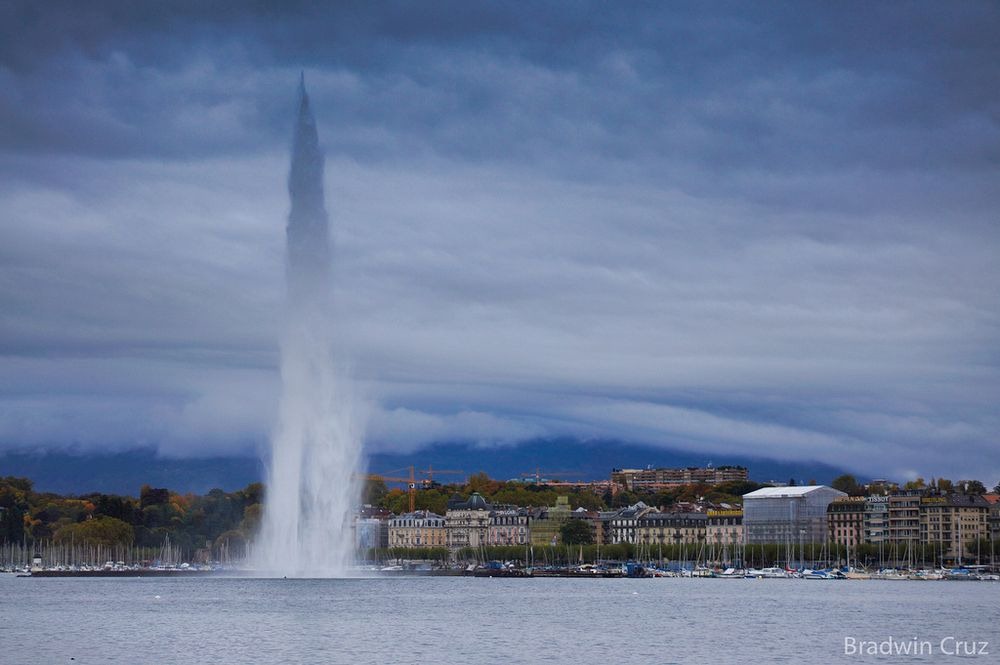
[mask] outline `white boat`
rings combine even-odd
[[[778,567],[767,567],[760,569],[750,569],[747,571],[745,576],[749,578],[764,579],[775,579],[780,578],[784,579],[789,578],[788,572],[782,568]]]

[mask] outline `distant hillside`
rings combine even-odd
[[[477,448],[462,444],[440,444],[429,449],[406,455],[377,454],[370,459],[370,471],[381,472],[399,469],[413,464],[419,469],[433,468],[462,470],[468,474],[484,470],[493,478],[507,480],[538,471],[543,474],[560,474],[557,479],[574,480],[590,480],[607,479],[612,468],[703,466],[711,462],[716,466],[726,464],[747,466],[752,479],[761,482],[772,480],[786,482],[793,477],[800,484],[812,479],[823,484],[844,473],[843,469],[815,462],[782,462],[750,456],[726,457],[675,451],[612,441],[585,441],[558,439],[526,442],[516,446]],[[456,476],[444,475],[439,480],[445,482]]]
[[[818,483],[827,483],[845,471],[828,465],[806,462],[781,462],[748,456],[721,457],[666,450],[618,442],[580,441],[562,439],[527,442],[517,446],[479,448],[463,444],[442,444],[411,454],[376,454],[369,461],[369,471],[405,475],[405,467],[448,469],[462,470],[466,476],[483,470],[496,479],[507,480],[540,471],[543,476],[559,474],[557,480],[590,480],[607,479],[613,467],[641,468],[647,466],[702,466],[709,463],[747,465],[753,480],[787,482],[791,477],[802,483],[814,478]],[[250,457],[187,459],[161,458],[148,449],[114,454],[10,453],[0,456],[0,476],[14,475],[32,478],[37,490],[69,494],[100,492],[136,495],[142,484],[168,488],[181,492],[203,493],[213,488],[233,491],[264,478],[264,466],[260,460]],[[445,482],[461,479],[454,475],[441,475],[436,479]]]
[[[191,459],[160,458],[153,451],[141,449],[122,453],[81,455],[65,453],[19,453],[0,456],[0,476],[20,476],[32,479],[36,490],[65,494],[96,492],[122,494],[137,496],[141,485],[146,484],[156,487],[166,487],[182,493],[191,492],[201,494],[213,488],[235,491],[263,478],[264,470],[260,460],[246,457]]]

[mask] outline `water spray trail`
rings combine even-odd
[[[265,513],[256,553],[258,569],[273,574],[304,576],[339,576],[346,573],[353,552],[352,513],[358,494],[361,431],[348,380],[338,374],[330,347],[332,324],[328,314],[330,301],[329,284],[330,254],[328,219],[324,203],[323,182],[324,159],[319,147],[317,129],[303,81],[300,85],[298,115],[295,127],[289,183],[291,206],[287,228],[287,299],[286,324],[281,344],[282,392],[278,425],[273,437]]]

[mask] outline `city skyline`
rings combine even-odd
[[[803,18],[795,8],[674,5],[643,13],[597,4],[575,16],[554,4],[529,17],[515,9],[443,4],[390,16],[361,8],[266,13],[180,6],[71,13],[56,3],[1,8],[0,253],[0,451],[49,448],[104,452],[154,447],[166,456],[245,455],[259,451],[273,429],[278,387],[276,344],[281,304],[290,100],[304,70],[320,125],[333,244],[337,342],[367,398],[369,453],[410,452],[443,441],[497,448],[547,438],[617,440],[698,454],[722,462],[728,455],[815,461],[869,476],[1000,479],[997,266],[998,55],[995,4],[823,7]]]

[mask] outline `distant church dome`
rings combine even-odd
[[[463,499],[459,494],[455,494],[448,500],[447,504],[448,510],[491,510],[492,507],[480,493],[474,492],[467,500]]]
[[[467,507],[470,509],[489,509],[490,506],[482,495],[475,491],[470,497],[467,503]]]

